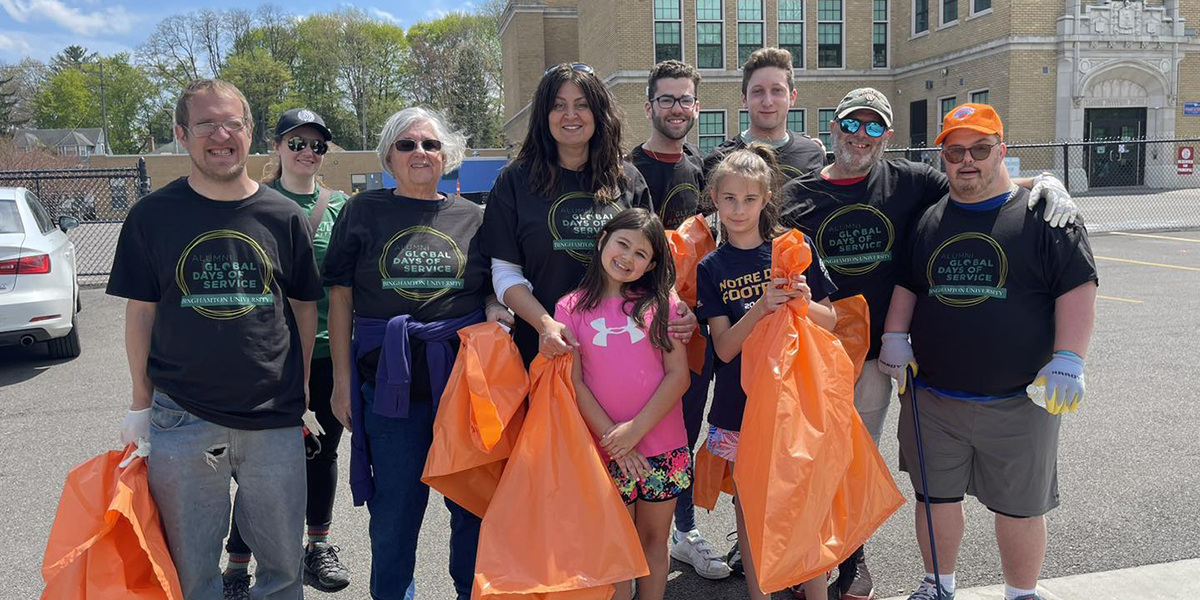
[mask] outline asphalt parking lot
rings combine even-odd
[[[1088,358],[1088,399],[1077,414],[1065,416],[1059,460],[1063,505],[1050,515],[1050,543],[1044,576],[1055,577],[1200,557],[1200,407],[1200,370],[1195,367],[1200,345],[1200,230],[1162,233],[1094,235],[1091,239],[1101,278],[1096,331]],[[65,475],[72,466],[114,447],[127,402],[129,385],[122,340],[123,303],[92,288],[83,293],[84,312],[80,316],[83,355],[72,361],[49,361],[42,350],[0,349],[0,502],[11,514],[0,522],[0,534],[10,547],[0,599],[26,600],[41,594],[40,564]],[[908,592],[921,572],[909,504],[893,517],[868,545],[868,555],[880,598]],[[337,595],[347,598],[368,598],[369,556],[366,509],[352,507],[347,489],[342,487],[335,511],[333,537],[354,577],[351,587]],[[418,558],[418,596],[425,598],[453,598],[447,569],[448,516],[439,498],[431,498]],[[960,588],[1001,582],[999,560],[992,541],[990,513],[968,501],[968,531],[958,569]],[[709,582],[698,578],[687,565],[674,564],[666,598],[744,599],[743,579]],[[724,535],[733,530],[733,512],[724,498],[715,512],[697,514],[701,530],[722,551],[729,547]],[[881,450],[890,465],[896,465],[896,413],[893,409]],[[907,477],[900,476],[897,484],[907,493]],[[571,523],[562,524],[562,535],[572,535]],[[309,598],[327,594],[308,589]]]

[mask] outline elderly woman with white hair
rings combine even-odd
[[[448,379],[458,347],[457,330],[485,320],[512,323],[513,317],[493,295],[488,262],[480,252],[479,234],[484,210],[461,196],[438,193],[437,186],[442,174],[456,169],[463,161],[467,140],[434,111],[413,106],[390,116],[380,135],[378,153],[383,169],[395,178],[396,188],[360,192],[347,203],[333,230],[322,271],[325,285],[330,287],[329,332],[334,377],[333,412],[352,433],[350,482],[355,505],[366,503],[370,512],[369,534],[372,548],[371,596],[379,600],[414,598],[413,579],[417,542],[430,490],[420,479],[430,445],[436,405]],[[450,569],[459,600],[470,598],[480,519],[447,499],[451,525]]]

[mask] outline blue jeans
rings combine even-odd
[[[710,338],[701,375],[688,370],[692,382],[682,398],[682,406],[689,451],[694,452],[702,425],[704,409],[707,403],[709,391],[713,378],[713,350]],[[674,519],[676,530],[685,534],[696,528],[692,486],[689,486],[677,499],[674,512]],[[707,327],[702,329],[707,338]]]
[[[222,600],[221,556],[222,542],[230,528],[230,480],[238,482],[238,502],[234,517],[243,536],[258,560],[251,596],[254,600],[293,600],[302,598],[302,570],[303,548],[300,537],[304,521],[306,484],[304,451],[300,426],[261,430],[239,430],[216,425],[186,412],[168,396],[155,390],[150,413],[150,441],[152,449],[147,462],[149,487],[160,514],[168,545],[186,600]]]
[[[370,515],[369,533],[372,551],[370,591],[374,600],[398,600],[414,598],[412,587],[418,538],[428,500],[429,489],[420,479],[432,441],[434,416],[433,403],[427,398],[416,399],[411,403],[408,418],[391,418],[375,415],[373,409],[374,387],[368,382],[362,386],[366,404],[363,415],[375,486],[374,494],[367,504]],[[479,518],[447,499],[444,503],[450,512],[450,574],[459,600],[469,600],[474,576],[474,565],[481,522]]]

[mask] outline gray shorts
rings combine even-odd
[[[951,399],[918,387],[917,394],[930,501],[962,498],[966,493],[974,496],[993,512],[1015,517],[1033,517],[1043,515],[1058,506],[1057,465],[1060,419],[1023,396],[1011,399],[984,403]],[[898,435],[900,446],[900,469],[909,473],[914,489],[921,494],[920,472],[910,399],[906,393],[901,399],[902,407]]]

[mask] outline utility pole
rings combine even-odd
[[[105,141],[104,145],[105,155],[111,155],[111,142],[109,136],[106,97],[106,86],[103,67],[103,61],[102,57],[97,56],[97,61],[99,65],[100,79],[100,88],[102,107],[103,129]]]

